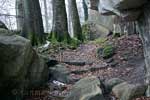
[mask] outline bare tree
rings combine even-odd
[[[82,31],[79,17],[77,6],[76,4],[76,0],[68,0],[69,8],[69,12],[71,17],[73,32],[74,36],[78,39],[82,41],[83,41]]]
[[[67,17],[65,4],[65,0],[52,0],[53,8],[53,23],[52,30],[51,34],[52,32],[51,37],[53,37],[57,39],[57,41],[58,41],[60,42],[65,40],[67,39],[68,41],[70,37],[68,32]]]
[[[16,13],[17,19],[16,17],[17,26],[17,30],[23,31],[21,30],[23,30],[24,20],[24,11],[23,0],[16,0],[16,6],[15,4],[16,8]]]
[[[32,45],[36,45],[40,44],[44,42],[44,33],[43,22],[42,17],[41,10],[39,2],[39,0],[24,0],[24,8],[25,18],[24,29],[27,29],[23,31],[26,32],[27,32],[27,37],[31,40],[32,44]]]

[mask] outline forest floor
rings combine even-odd
[[[145,67],[143,53],[142,42],[139,37],[140,36],[133,34],[135,35],[117,37],[119,38],[108,37],[107,42],[111,43],[115,48],[115,52],[114,56],[108,59],[103,59],[102,57],[98,57],[97,54],[97,48],[101,48],[101,44],[90,42],[83,44],[82,44],[77,48],[73,50],[71,49],[66,48],[62,50],[56,50],[56,48],[55,47],[55,52],[51,52],[51,50],[49,50],[43,53],[50,57],[62,63],[66,66],[70,73],[69,75],[75,82],[74,82],[70,84],[66,84],[63,88],[56,89],[52,91],[51,90],[49,96],[50,100],[62,100],[69,92],[69,91],[72,87],[76,81],[81,79],[82,78],[90,76],[96,76],[100,78],[101,80],[115,78],[119,78],[132,83],[143,82],[144,80],[145,72],[144,65]],[[143,98],[139,99],[137,100],[147,100]]]

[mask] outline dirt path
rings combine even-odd
[[[60,55],[56,55],[56,59],[59,60],[61,59],[62,62],[72,62],[81,64],[84,63],[83,65],[79,66],[68,64],[66,64],[67,68],[69,68],[70,71],[81,71],[87,70],[87,72],[85,71],[85,72],[81,74],[75,73],[77,74],[71,74],[72,77],[80,79],[86,76],[96,75],[102,79],[107,79],[115,77],[118,77],[127,81],[131,81],[132,82],[136,81],[137,82],[138,80],[141,82],[144,78],[144,59],[143,54],[142,43],[138,36],[137,35],[133,35],[129,37],[122,36],[124,37],[122,37],[117,39],[112,39],[108,42],[112,42],[115,47],[116,45],[116,53],[111,59],[113,59],[116,64],[115,66],[114,66],[109,63],[108,62],[109,58],[108,60],[100,59],[98,58],[96,53],[98,48],[101,47],[97,44],[91,44],[93,43],[84,44],[80,45],[76,50],[67,50],[61,51],[61,57]],[[143,79],[136,79],[140,76]]]
[[[97,55],[97,49],[101,47],[99,44],[89,43],[84,44],[80,45],[77,49],[73,50],[69,49],[64,49],[55,53],[47,53],[46,55],[55,59],[65,64],[70,72],[70,76],[76,81],[80,79],[88,76],[92,76],[94,75],[100,78],[101,80],[115,78],[120,78],[124,80],[132,83],[136,83],[138,82],[143,83],[144,81],[144,76],[145,72],[144,65],[145,67],[144,61],[143,50],[141,41],[137,35],[133,35],[126,37],[127,36],[123,36],[119,38],[112,39],[111,36],[107,41],[111,43],[116,47],[115,54],[112,58],[106,60],[102,58],[98,58]],[[67,84],[64,89],[51,91],[49,96],[50,100],[62,100],[60,98],[67,95],[69,91],[74,83],[70,84]],[[54,96],[54,98],[54,99],[51,98],[51,96]],[[59,97],[57,98],[55,98],[55,97]]]

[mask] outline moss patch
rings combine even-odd
[[[102,54],[103,58],[105,59],[109,58],[113,56],[115,52],[115,48],[111,45],[108,45],[104,46],[104,48]]]
[[[99,38],[93,41],[92,42],[92,43],[102,45],[104,45],[107,41],[109,39],[105,38]]]
[[[89,24],[85,24],[83,25],[82,26],[82,32],[84,40],[84,41],[88,40],[88,34],[90,33],[90,29],[88,25]]]

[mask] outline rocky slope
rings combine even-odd
[[[141,40],[137,34],[128,36],[125,35],[115,38],[111,36],[107,37],[106,41],[104,43],[98,42],[100,43],[90,42],[85,44],[81,44],[78,48],[73,50],[60,47],[54,49],[50,46],[51,47],[42,53],[42,54],[47,55],[55,60],[59,62],[59,64],[50,68],[51,72],[51,80],[49,85],[51,86],[52,84],[56,87],[53,89],[51,89],[49,98],[50,97],[58,97],[62,98],[66,97],[67,94],[68,96],[69,91],[74,91],[74,89],[72,90],[72,86],[78,81],[85,78],[86,77],[92,77],[93,75],[97,77],[100,81],[100,84],[102,82],[108,81],[114,78],[117,78],[126,82],[129,84],[142,84],[144,83],[145,75],[145,71],[144,67],[145,65],[142,45],[143,45]],[[99,53],[96,51],[103,47],[102,45],[106,44],[105,43],[111,44],[115,47],[115,51],[113,56],[107,59],[103,59]],[[58,86],[55,84],[60,82],[60,85],[62,81],[63,85],[64,86]],[[109,96],[104,94],[103,93],[104,97],[108,97]],[[105,98],[106,100],[110,100],[110,98]],[[73,94],[72,96],[67,98],[72,98]],[[143,95],[142,93],[138,96]],[[115,82],[119,82],[117,81],[115,80]],[[86,93],[82,95],[86,95]],[[107,89],[104,90],[107,91]],[[129,99],[124,99],[127,100]]]

